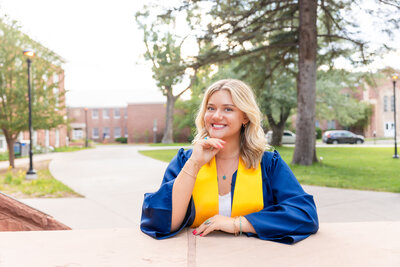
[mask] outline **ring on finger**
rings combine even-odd
[[[204,224],[207,225],[209,225],[213,222],[209,219],[207,219]]]

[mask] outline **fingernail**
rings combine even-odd
[[[197,233],[197,231],[195,230],[192,232],[195,236]]]
[[[203,235],[203,233],[199,235],[202,237]]]

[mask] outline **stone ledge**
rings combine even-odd
[[[256,238],[238,237],[222,233],[215,233],[205,237],[193,237],[190,230],[182,232],[176,237],[164,240],[155,240],[141,233],[138,227],[130,229],[83,230],[63,231],[9,232],[0,233],[0,262],[6,266],[183,266],[325,266],[400,266],[400,221],[395,222],[327,223],[320,225],[320,232],[294,245],[286,245],[273,242],[263,241]],[[189,242],[195,242],[194,246]]]
[[[71,228],[59,222],[50,216],[27,205],[9,196],[0,192],[0,231],[28,231],[51,230],[70,230]]]

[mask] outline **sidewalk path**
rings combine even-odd
[[[42,154],[34,155],[33,160],[34,158],[34,162],[37,161],[50,160],[55,158],[61,154],[62,153],[48,153],[46,154]],[[19,158],[15,159],[15,167],[24,167],[29,165],[29,157],[25,157],[27,158]],[[9,161],[7,160],[5,161],[0,161],[0,170],[3,170],[8,168],[9,166]]]
[[[167,163],[152,159],[141,155],[138,150],[155,148],[146,146],[117,145],[107,145],[88,150],[66,153],[58,153],[50,164],[50,170],[54,177],[66,184],[86,198],[42,199],[23,199],[22,201],[52,216],[56,219],[74,229],[78,229],[130,227],[138,227],[140,223],[141,209],[144,193],[156,191],[160,184]],[[352,222],[375,221],[400,221],[400,194],[394,193],[362,191],[320,187],[314,186],[304,186],[305,190],[314,196],[318,210],[320,222]]]

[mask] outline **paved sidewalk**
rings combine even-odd
[[[119,227],[138,227],[140,223],[141,209],[144,193],[158,190],[167,163],[152,159],[139,154],[137,150],[151,149],[147,146],[119,146],[107,145],[93,149],[67,153],[58,153],[50,164],[50,170],[55,177],[72,188],[79,193],[85,196],[84,198],[46,199],[23,199],[22,201],[53,216],[58,220],[74,229],[110,228]],[[400,221],[400,194],[392,193],[351,190],[310,186],[303,186],[307,192],[314,195],[318,210],[320,222],[352,222],[375,221]]]
[[[33,160],[36,161],[51,160],[59,156],[62,153],[49,153],[45,154],[42,154],[34,155]],[[22,167],[29,166],[29,157],[25,158],[19,158],[15,159],[15,167]],[[6,161],[0,161],[0,170],[3,170],[8,168],[9,166],[9,162],[8,160]]]

